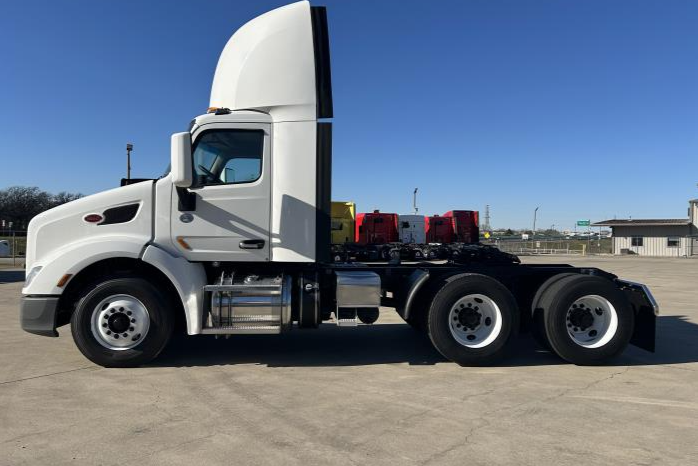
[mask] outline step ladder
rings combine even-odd
[[[359,321],[358,317],[358,313],[356,308],[337,308],[334,314],[336,325],[342,327],[353,327],[358,326]]]

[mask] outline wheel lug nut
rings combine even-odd
[[[111,331],[109,330],[107,330],[106,333],[107,335],[111,335]]]
[[[129,331],[134,331],[134,327],[132,325],[130,328],[129,326]]]
[[[131,311],[127,311],[126,313],[129,317],[130,315],[131,317],[132,313]]]
[[[131,323],[135,323],[137,321],[135,319],[131,319]]]
[[[118,334],[114,334],[114,338],[117,339],[119,338],[119,335]]]
[[[107,323],[103,323],[102,326],[102,327],[106,328],[107,327]]]
[[[112,314],[116,312],[116,310],[114,309],[112,309],[111,308],[110,313],[112,313]]]
[[[127,333],[123,333],[123,335],[121,335],[125,338],[129,335]]]

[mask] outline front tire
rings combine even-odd
[[[71,318],[71,330],[76,345],[83,355],[96,364],[106,367],[134,367],[147,363],[156,357],[166,345],[173,332],[174,320],[168,300],[149,282],[141,277],[106,279],[98,283],[80,299]]]
[[[490,365],[501,359],[518,332],[519,320],[519,312],[514,298],[507,288],[492,278],[477,274],[467,274],[446,280],[445,284],[435,295],[429,311],[427,326],[429,336],[436,349],[446,358],[464,366],[473,366]]]

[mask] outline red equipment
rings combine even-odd
[[[355,238],[357,244],[382,244],[395,242],[399,242],[398,225],[398,215],[394,213],[382,213],[376,210],[372,213],[359,213],[356,217],[356,233]]]
[[[453,243],[454,233],[451,217],[435,215],[430,217],[425,218],[426,237],[428,243]]]
[[[479,215],[478,211],[458,210],[446,212],[443,217],[448,217],[450,218],[454,235],[453,242],[470,243],[474,244],[479,242],[479,232],[478,219]]]

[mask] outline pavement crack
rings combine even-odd
[[[506,411],[512,411],[524,406],[535,404],[544,403],[561,398],[572,392],[578,391],[583,392],[597,385],[627,373],[631,367],[627,366],[623,370],[617,371],[593,381],[582,387],[574,387],[562,390],[560,393],[540,399],[528,401],[507,407],[503,407],[484,412],[483,414],[473,420],[473,423],[479,423],[479,425],[474,425],[465,435],[461,441],[457,442],[443,450],[432,455],[421,463],[422,466],[432,463],[444,457],[454,450],[471,444],[471,438],[479,431],[492,425],[491,416],[498,413]],[[476,394],[471,396],[477,396],[482,394]]]
[[[0,382],[0,385],[2,385],[20,382],[30,380],[57,375],[80,371],[88,369],[99,369],[94,366],[86,366],[84,367],[56,372],[34,376],[5,381]]]

